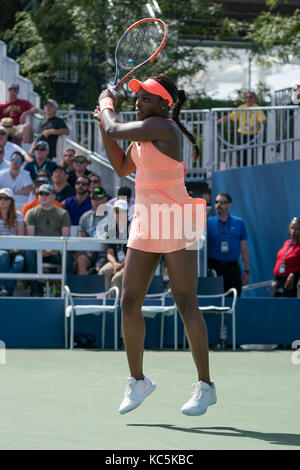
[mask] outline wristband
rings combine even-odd
[[[110,110],[114,111],[114,106],[112,98],[108,97],[101,99],[99,104],[100,106],[100,111],[101,113],[105,110],[103,109],[112,109]]]

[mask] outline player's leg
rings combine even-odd
[[[180,312],[198,373],[198,379],[210,384],[208,357],[208,342],[206,325],[203,316],[198,307],[197,298],[197,284],[198,280],[197,253],[195,250],[182,250],[170,253],[164,255],[166,261],[172,294],[176,304]]]
[[[164,255],[167,266],[173,297],[178,307],[183,321],[198,374],[198,378],[192,398],[182,406],[181,411],[184,415],[195,416],[199,416],[205,413],[208,407],[216,402],[216,392],[214,384],[210,380],[208,354],[208,342],[206,325],[203,316],[198,307],[196,294],[197,292],[198,272],[197,267],[197,252],[193,250],[182,250]]]
[[[122,316],[122,329],[126,352],[131,376],[138,380],[143,379],[143,371],[142,367],[145,335],[145,323],[141,312],[141,308],[150,283],[161,258],[161,255],[157,253],[150,253],[128,248],[125,263],[122,284],[122,294],[121,298]]]
[[[156,386],[148,377],[143,374],[143,357],[145,333],[145,326],[144,319],[141,312],[141,308],[149,285],[160,259],[160,254],[148,253],[128,248],[123,277],[121,302],[122,310],[122,327],[125,346],[131,377],[127,378],[127,386],[124,397],[119,409],[119,413],[123,414],[133,410],[139,406],[144,400],[148,396],[155,390]]]

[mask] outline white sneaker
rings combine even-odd
[[[205,414],[208,406],[215,404],[217,402],[216,391],[214,383],[211,383],[210,387],[206,382],[200,381],[195,384],[195,389],[191,399],[186,403],[185,403],[181,409],[181,413],[190,416],[199,416]]]
[[[132,377],[127,377],[127,386],[125,392],[124,398],[120,406],[119,411],[120,414],[124,414],[135,409],[143,402],[145,398],[153,392],[156,388],[156,384],[147,377],[145,375],[143,380],[137,380]]]

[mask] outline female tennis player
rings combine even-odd
[[[195,416],[205,414],[208,406],[216,403],[216,393],[214,384],[210,380],[208,354],[208,341],[205,321],[198,307],[196,294],[198,278],[197,257],[195,242],[203,235],[205,220],[205,200],[191,198],[187,193],[184,182],[184,168],[180,151],[181,131],[185,133],[194,145],[195,158],[198,150],[194,138],[179,121],[179,112],[186,98],[183,90],[178,90],[173,81],[165,76],[155,76],[143,82],[134,79],[129,82],[130,89],[137,93],[136,104],[137,121],[124,123],[119,121],[114,111],[115,95],[108,89],[100,94],[98,108],[101,119],[99,125],[107,155],[118,176],[123,177],[136,171],[136,197],[135,214],[130,231],[122,285],[122,330],[131,377],[127,378],[128,384],[119,411],[122,415],[136,408],[155,390],[156,386],[143,372],[143,361],[145,326],[141,308],[150,283],[163,253],[166,261],[172,294],[183,321],[197,370],[198,376],[193,397],[180,409],[183,414]],[[132,141],[125,154],[116,140],[127,140]],[[169,209],[169,227],[164,227],[167,219],[164,209]],[[164,216],[158,218],[160,210]],[[172,119],[168,119],[170,110]]]

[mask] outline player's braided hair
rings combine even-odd
[[[200,153],[198,145],[196,144],[196,140],[193,134],[190,133],[183,124],[179,121],[179,115],[183,105],[186,100],[185,90],[178,90],[173,80],[166,76],[162,75],[157,75],[152,77],[150,77],[160,83],[168,92],[171,96],[173,100],[173,104],[171,110],[171,117],[178,126],[182,132],[186,135],[193,145],[193,161],[196,161]]]

